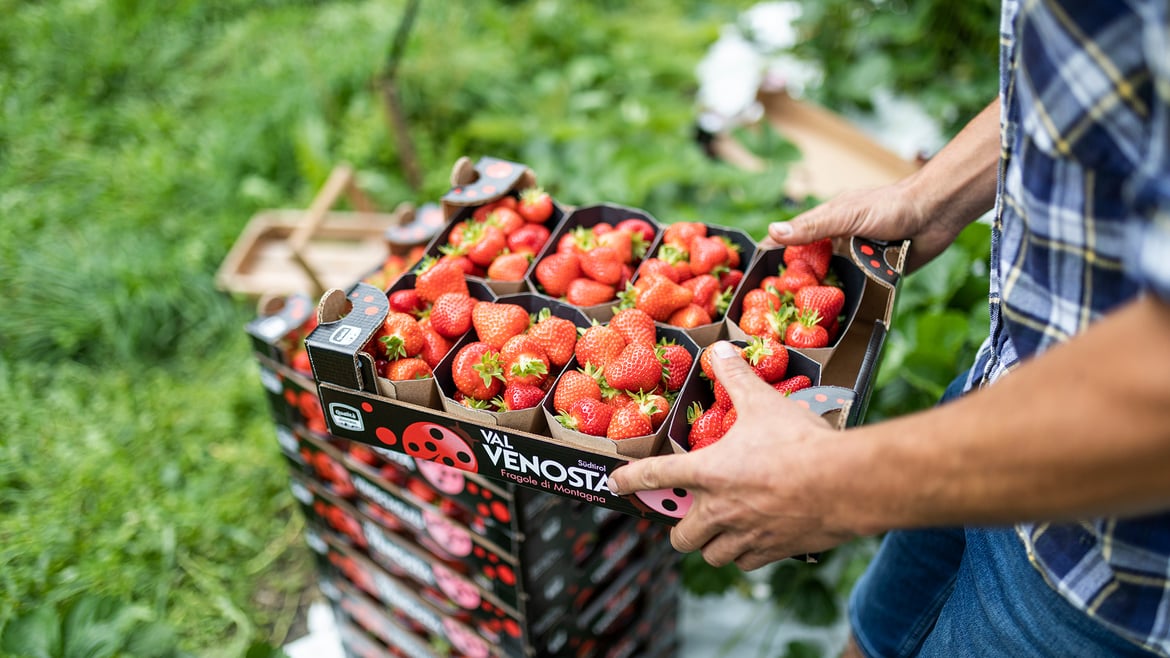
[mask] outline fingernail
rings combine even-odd
[[[714,344],[712,348],[714,352],[714,354],[720,358],[730,358],[738,356],[732,345],[725,341],[719,341]]]
[[[608,482],[607,486],[612,493],[616,495],[623,495],[623,492],[616,482],[611,477]]]
[[[792,228],[788,222],[777,222],[771,224],[769,227],[769,232],[778,237],[789,237],[792,233]]]

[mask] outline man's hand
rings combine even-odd
[[[694,496],[689,513],[672,529],[671,538],[674,548],[685,553],[700,549],[705,560],[716,567],[734,561],[741,569],[752,570],[786,557],[824,550],[853,538],[856,534],[838,524],[831,511],[836,503],[828,494],[833,489],[832,440],[837,434],[822,418],[782,396],[758,377],[727,343],[716,343],[712,365],[720,382],[725,386],[738,413],[738,421],[720,441],[689,454],[640,459],[611,473],[610,488],[623,494],[641,490],[684,487]]]

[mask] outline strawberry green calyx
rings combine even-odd
[[[567,412],[563,412],[556,415],[556,419],[561,425],[567,429],[577,431],[578,429],[578,423],[577,419]]]
[[[414,270],[415,275],[420,274],[425,272],[435,265],[438,261],[438,258],[434,256],[427,256],[420,261]]]
[[[688,261],[689,254],[685,249],[673,244],[663,244],[658,252],[657,257],[671,264],[675,264]]]
[[[649,247],[649,244],[640,232],[633,232],[631,235],[631,248],[634,259],[641,260],[646,254]]]
[[[548,374],[548,368],[545,362],[538,359],[526,356],[519,356],[511,366],[508,373],[514,377],[522,377]]]
[[[636,302],[638,294],[638,290],[634,286],[632,282],[627,282],[625,288],[617,293],[616,298],[618,302],[613,308],[615,314],[619,311],[636,307]]]
[[[687,411],[687,420],[688,424],[693,425],[698,418],[703,414],[704,410],[698,401],[694,401]]]
[[[485,387],[490,385],[493,378],[504,381],[503,372],[498,353],[492,352],[485,352],[479,362],[472,366],[472,369],[479,373],[483,381]]]
[[[380,339],[383,344],[387,358],[392,361],[407,356],[404,338],[397,335],[384,336]]]
[[[716,313],[716,317],[720,317],[726,314],[733,296],[733,291],[731,287],[728,287],[716,295],[714,302]]]

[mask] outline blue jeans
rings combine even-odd
[[[1022,542],[1013,528],[942,528],[890,532],[884,537],[879,551],[850,596],[849,615],[855,640],[861,652],[870,658],[904,656],[957,658],[967,656],[1154,656],[1113,632],[1065,600],[1029,562]],[[961,384],[949,386],[943,402],[957,395]]]

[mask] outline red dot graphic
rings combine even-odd
[[[496,577],[495,569],[491,565],[483,567],[483,571],[484,575],[491,579],[495,579]]]
[[[819,393],[814,396],[815,400],[819,402],[824,402],[828,400],[827,395],[826,395],[822,393]]]
[[[394,432],[384,427],[378,427],[375,431],[376,437],[383,443],[387,445],[395,445],[397,442],[397,438]]]
[[[503,522],[509,522],[511,519],[511,514],[507,505],[499,501],[494,501],[491,505],[492,516]]]
[[[874,255],[874,250],[871,246],[867,245],[862,245],[859,250],[864,254],[868,256]]]
[[[467,482],[466,489],[469,493],[476,494],[478,493],[479,488],[477,484],[473,482]]]
[[[373,409],[372,405],[368,402],[363,401],[361,405],[362,410],[368,413],[372,413]]]
[[[485,185],[482,189],[486,195],[492,195],[496,193],[497,189],[494,185]]]
[[[369,306],[365,309],[364,313],[367,315],[373,315],[377,313],[378,312],[378,308],[374,306]]]
[[[881,263],[877,260],[875,259],[870,261],[870,265],[874,268],[881,268]]]
[[[808,401],[804,400],[796,400],[796,403],[808,409],[810,405],[809,405]]]
[[[515,575],[512,569],[506,565],[500,565],[497,569],[497,575],[499,580],[504,584],[510,586],[515,583]]]

